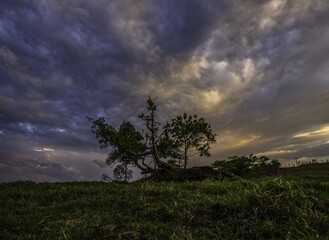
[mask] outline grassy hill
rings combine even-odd
[[[20,182],[0,184],[0,239],[134,239],[328,239],[329,233],[329,181],[293,179],[281,177],[250,180],[240,179],[228,181],[212,181],[177,183],[168,182],[156,183],[136,183],[130,184],[90,182],[62,183],[44,183]]]
[[[329,181],[329,163],[321,163],[317,164],[313,164],[303,165],[297,167],[285,168],[281,168],[279,172],[282,176],[293,178],[297,178],[308,179],[324,181]]]

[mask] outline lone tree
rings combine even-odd
[[[179,163],[183,160],[183,168],[186,169],[189,158],[196,155],[210,157],[210,145],[216,142],[215,136],[212,132],[211,125],[206,122],[204,118],[198,118],[196,114],[192,116],[185,113],[182,116],[178,116],[170,122],[172,123],[167,125],[167,130],[170,135],[171,142],[172,140],[178,155]]]
[[[117,167],[116,173],[120,176],[125,177],[126,181],[130,177],[131,173],[128,166],[134,166],[140,169],[143,174],[149,174],[156,175],[160,172],[176,172],[180,166],[177,161],[183,161],[184,170],[186,168],[189,157],[198,154],[201,156],[209,157],[210,144],[215,143],[215,136],[212,132],[210,124],[206,123],[204,119],[196,116],[189,116],[185,113],[181,116],[177,117],[162,127],[160,123],[156,120],[156,114],[157,106],[153,99],[149,97],[146,102],[146,113],[142,113],[138,117],[143,121],[145,128],[140,131],[137,130],[132,123],[126,121],[122,123],[117,131],[112,125],[107,123],[103,117],[96,119],[88,118],[92,125],[92,131],[96,136],[101,148],[111,147],[111,151],[106,160],[106,164]]]

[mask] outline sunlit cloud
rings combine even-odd
[[[218,135],[216,144],[212,146],[212,158],[196,158],[194,164],[200,165],[232,155],[264,153],[288,162],[295,158],[325,158],[328,154],[329,124],[329,83],[328,79],[329,59],[329,2],[324,0],[214,1],[150,1],[146,0],[134,1],[50,1],[32,1],[27,4],[22,1],[0,1],[0,163],[26,179],[74,180],[83,179],[99,179],[103,171],[109,171],[101,161],[105,159],[109,149],[99,150],[98,143],[90,130],[90,124],[86,117],[103,117],[116,127],[128,119],[141,130],[142,126],[136,115],[144,111],[145,99],[149,96],[155,97],[158,104],[157,116],[160,122],[165,122],[184,112],[204,117]],[[14,179],[5,172],[2,179]]]
[[[262,138],[261,137],[260,135],[249,134],[251,135],[243,136],[235,135],[235,133],[231,132],[232,133],[221,134],[218,136],[218,140],[217,140],[219,144],[216,146],[214,146],[213,151],[214,153],[219,152],[223,152],[232,150],[237,149],[248,146],[248,145],[253,143],[258,140]]]
[[[318,137],[322,136],[329,137],[329,126],[327,125],[325,126],[323,126],[316,130],[314,130],[306,132],[299,133],[295,135],[294,134],[294,138],[312,137]]]
[[[33,149],[35,150],[33,151],[42,152],[52,152],[56,150],[49,148],[41,148],[37,147]]]
[[[258,155],[271,156],[276,155],[289,154],[297,152],[297,150],[273,150],[269,151],[257,153],[255,154]]]
[[[43,151],[52,152],[54,151],[54,149],[48,148],[43,148]]]
[[[54,128],[51,130],[62,133],[67,131],[65,130],[67,129],[60,128],[56,127],[58,128]]]

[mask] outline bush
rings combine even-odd
[[[272,176],[278,174],[278,170],[281,164],[278,160],[271,160],[265,156],[258,157],[252,154],[249,156],[238,156],[228,157],[228,159],[223,161],[215,161],[212,166],[217,169],[221,172],[228,172],[238,176],[250,178],[251,177],[255,177]]]

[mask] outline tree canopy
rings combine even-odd
[[[169,134],[175,150],[178,155],[178,159],[183,161],[183,166],[185,170],[189,158],[196,155],[210,157],[210,145],[216,142],[216,135],[212,133],[211,125],[206,122],[204,118],[200,118],[196,115],[189,115],[185,113],[181,116],[177,116],[171,123],[167,125],[167,130]]]
[[[220,161],[216,161],[211,165],[216,168],[221,172],[226,172],[231,173],[238,176],[245,177],[256,177],[269,176],[278,174],[278,170],[281,164],[278,160],[271,160],[265,156],[261,156],[259,157],[252,154],[248,156],[234,156],[230,157],[226,160]]]
[[[127,166],[134,166],[140,169],[144,173],[157,174],[160,170],[175,171],[180,167],[186,168],[189,158],[195,155],[210,157],[210,145],[216,142],[215,135],[212,131],[210,124],[206,122],[204,118],[200,118],[196,115],[191,116],[185,113],[181,116],[178,116],[165,124],[161,128],[161,123],[157,121],[156,110],[157,112],[157,105],[153,99],[149,97],[146,102],[146,112],[138,116],[143,123],[145,129],[137,130],[133,124],[128,121],[124,121],[117,130],[111,124],[107,123],[104,117],[100,117],[96,119],[88,118],[92,124],[91,128],[97,139],[101,148],[111,148],[110,152],[106,160],[106,164],[117,167],[115,173],[119,176],[125,176],[125,181],[131,174]]]

